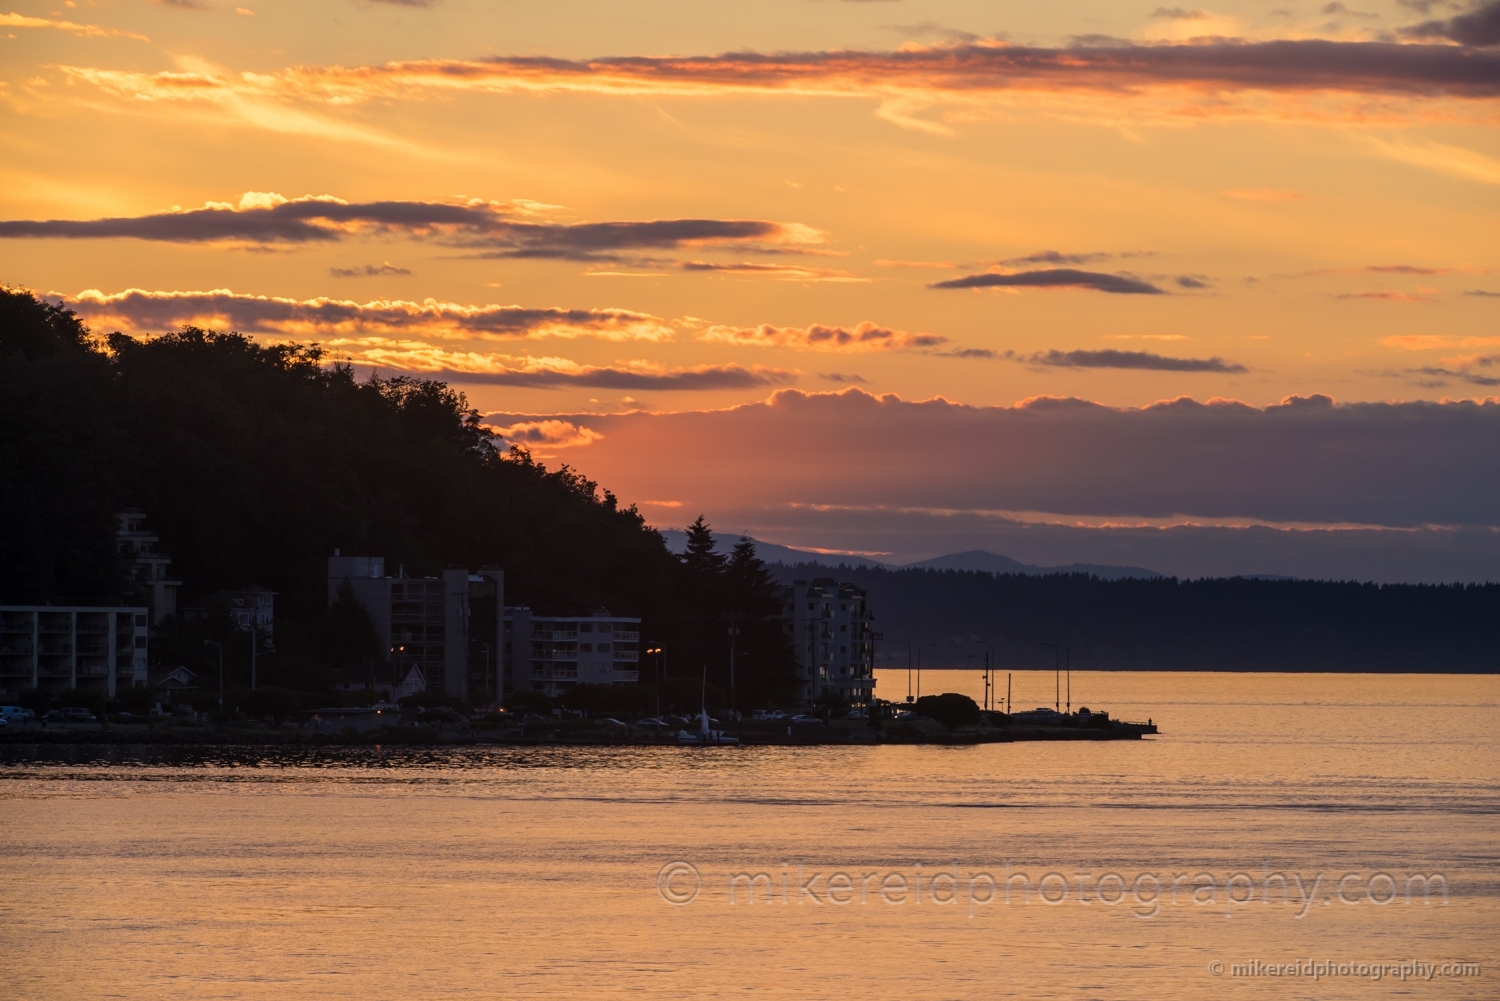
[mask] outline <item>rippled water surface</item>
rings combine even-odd
[[[855,997],[859,998],[1500,997],[1500,679],[1492,677],[1074,674],[1072,702],[1158,723],[1164,734],[1139,742],[813,748],[362,748],[308,753],[57,746],[1,765],[0,996],[38,998]],[[1347,964],[1350,976],[1235,976],[1235,965]],[[1017,709],[1052,703],[1054,675],[1018,672],[1010,682]],[[978,673],[925,671],[921,690],[982,692]],[[1400,977],[1400,964],[1479,963],[1479,974]],[[882,693],[905,695],[907,672],[880,672]],[[1377,981],[1357,966],[1397,965]]]

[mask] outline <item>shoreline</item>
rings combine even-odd
[[[363,733],[319,733],[304,731],[219,727],[211,728],[78,725],[68,729],[66,724],[49,728],[29,727],[20,732],[0,732],[0,749],[35,747],[133,745],[190,747],[487,746],[680,747],[721,750],[678,744],[675,736],[640,734],[618,735],[605,731],[534,734],[477,731],[465,728],[391,728]],[[868,727],[832,728],[819,732],[771,733],[750,731],[726,731],[739,738],[742,746],[864,746],[922,744],[957,746],[1035,741],[1089,741],[1138,740],[1149,731],[1139,727],[1103,729],[1052,726],[1020,726],[933,731],[910,726],[891,726],[878,730]]]

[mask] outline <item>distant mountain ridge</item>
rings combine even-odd
[[[811,550],[802,550],[752,539],[759,557],[767,563],[791,566],[813,564],[833,570],[841,566],[895,569],[922,569],[976,571],[997,574],[1021,574],[1035,576],[1068,573],[1085,573],[1108,580],[1162,578],[1164,574],[1142,567],[1077,563],[1061,566],[1043,566],[1023,563],[1007,556],[976,549],[937,557],[904,565],[889,563],[859,555],[823,553]],[[671,551],[682,553],[686,548],[686,535],[682,530],[661,530]],[[740,537],[725,534],[717,537],[717,549],[727,554]]]

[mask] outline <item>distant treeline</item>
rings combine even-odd
[[[1033,576],[957,571],[912,570],[772,564],[772,571],[783,581],[830,575],[866,588],[883,641],[876,645],[882,665],[906,664],[907,645],[937,644],[921,653],[927,667],[982,667],[985,641],[995,643],[997,666],[1012,669],[1052,668],[1055,658],[1048,642],[1068,646],[1075,670],[1338,671],[1468,673],[1500,671],[1500,585],[1381,585],[1352,582],[1174,578],[1105,580],[1081,574]]]
[[[777,621],[780,600],[754,552],[717,557],[706,526],[697,525],[689,553],[677,558],[636,510],[567,467],[550,470],[485,427],[464,396],[441,382],[407,377],[357,379],[349,367],[331,363],[315,345],[264,345],[242,335],[187,328],[150,338],[93,334],[74,315],[23,290],[0,288],[0,603],[110,603],[131,593],[115,551],[115,512],[132,506],[144,510],[188,602],[196,595],[254,583],[276,591],[275,655],[263,658],[260,681],[311,692],[330,685],[346,656],[326,609],[326,560],[333,552],[385,556],[388,571],[433,576],[449,566],[502,566],[508,604],[529,604],[538,614],[587,614],[597,608],[644,618],[643,644],[665,643],[671,674],[726,683],[730,621],[740,626],[737,672],[743,704],[758,704],[791,683],[791,653]],[[211,670],[210,649],[182,623],[169,623],[152,638],[152,660]],[[230,671],[248,674],[248,643],[230,647]],[[655,659],[643,655],[642,681],[654,680]]]

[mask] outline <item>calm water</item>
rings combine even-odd
[[[212,755],[189,763],[124,754],[1,766],[0,995],[29,998],[256,999],[515,997],[1206,998],[1500,997],[1500,677],[1073,674],[1073,703],[1158,722],[1164,735],[1138,743],[1034,743],[956,748],[560,749],[360,750],[314,757]],[[1479,963],[1479,975],[1235,977],[1233,965]],[[1052,674],[1015,674],[1016,708],[1051,704]],[[922,690],[981,692],[977,673],[925,671]],[[906,671],[881,672],[881,693],[905,695]]]

